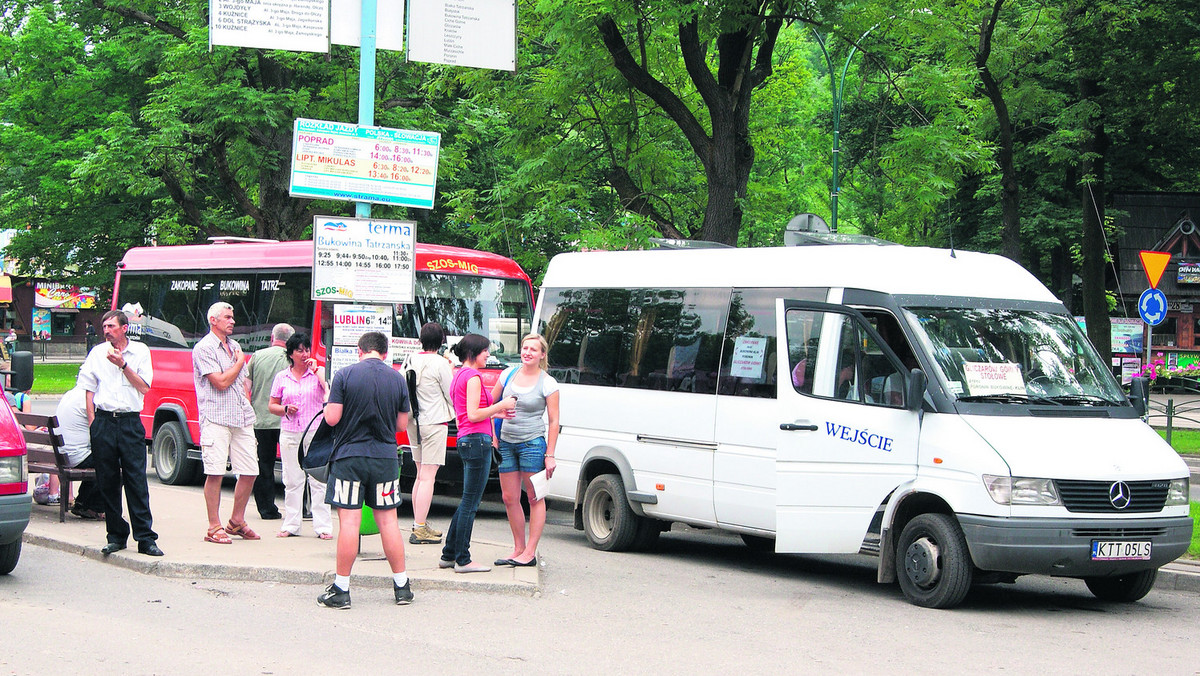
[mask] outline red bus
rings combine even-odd
[[[234,306],[235,337],[248,355],[268,345],[273,325],[283,322],[311,335],[313,356],[326,365],[327,346],[332,343],[334,303],[311,300],[311,284],[314,249],[312,241],[275,242],[219,240],[211,244],[133,248],[118,265],[112,306],[130,315],[129,337],[150,347],[155,376],[141,415],[153,457],[153,465],[161,481],[168,484],[191,484],[202,478],[197,404],[192,377],[191,347],[208,333],[207,309],[220,300]],[[393,337],[416,339],[423,323],[437,320],[445,329],[450,343],[469,332],[490,336],[492,360],[483,376],[489,387],[506,365],[519,363],[520,338],[532,330],[532,286],[529,278],[513,260],[494,254],[458,248],[417,243],[416,252],[415,303],[393,306]],[[442,471],[438,479],[452,481],[462,473]],[[398,445],[407,443],[405,431],[398,432]],[[449,447],[454,449],[454,428],[452,420]],[[457,464],[457,456],[451,452],[446,463]],[[411,479],[413,472],[405,469],[404,476]]]

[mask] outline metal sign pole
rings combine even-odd
[[[376,67],[377,0],[362,0],[361,5],[360,68],[358,125],[363,126],[374,126],[374,94]],[[367,202],[356,202],[356,218],[371,218],[371,204]]]

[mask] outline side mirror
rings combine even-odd
[[[11,375],[8,388],[9,390],[22,392],[31,390],[34,379],[33,353],[29,351],[16,351],[12,353],[11,368]]]
[[[918,411],[922,408],[924,400],[924,395],[927,388],[927,377],[923,370],[914,367],[910,372],[906,380],[905,403],[906,409],[910,411]]]
[[[1146,415],[1148,410],[1149,384],[1148,378],[1142,377],[1136,377],[1131,380],[1129,400],[1132,405],[1139,416],[1142,417]]]

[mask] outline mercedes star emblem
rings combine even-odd
[[[1131,492],[1129,486],[1124,482],[1119,481],[1112,484],[1109,491],[1109,499],[1114,508],[1118,510],[1122,510],[1128,507],[1131,501]]]

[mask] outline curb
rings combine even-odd
[[[1154,586],[1155,589],[1175,591],[1183,591],[1200,593],[1200,562],[1178,560],[1161,567]]]
[[[83,546],[27,532],[23,536],[23,543],[73,554],[143,574],[175,579],[216,580],[251,582],[270,582],[300,585],[327,585],[333,581],[333,572],[322,573],[284,568],[219,564],[185,563],[146,558],[129,549],[106,557],[100,552],[101,546]],[[464,582],[416,577],[411,570],[409,576],[414,590],[473,591],[530,596],[539,596],[541,591],[540,574],[538,583]],[[391,588],[393,578],[389,576],[354,572],[354,585],[370,588]]]

